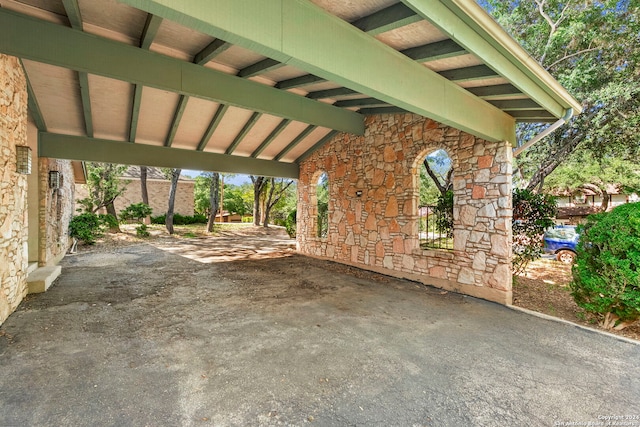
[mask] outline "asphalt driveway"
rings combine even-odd
[[[170,239],[153,245],[141,244],[68,256],[63,263],[63,274],[47,293],[29,297],[0,328],[0,426],[197,426],[204,425],[433,426],[525,426],[606,425],[607,417],[628,417],[626,425],[640,426],[640,346],[572,326],[541,319],[487,302],[295,254],[287,241],[261,236],[252,239]],[[226,258],[214,256],[216,250],[225,251]]]

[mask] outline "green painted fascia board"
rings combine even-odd
[[[121,0],[126,4],[158,15],[203,33],[219,38],[304,70],[309,73],[415,113],[425,116],[491,141],[508,140],[515,143],[515,122],[512,117],[473,95],[420,64],[335,16],[331,15],[307,0],[281,0],[259,1],[218,0],[212,8],[209,0],[192,0],[187,2],[176,0]]]
[[[339,108],[265,85],[128,45],[0,9],[0,52],[27,59],[147,86],[235,106],[360,135],[364,133],[364,118],[357,113]]]
[[[225,173],[238,173],[298,179],[299,175],[299,166],[294,163],[285,163],[247,157],[231,156],[224,154],[212,153],[158,146],[147,145],[93,138],[46,133],[40,132],[38,146],[38,156],[71,160],[104,162],[133,165],[139,165],[209,171]]]
[[[468,51],[476,56],[530,97],[558,118],[562,117],[569,106],[561,104],[559,100],[548,92],[548,87],[540,82],[532,79],[531,74],[527,72],[527,67],[519,62],[512,61],[499,46],[499,42],[494,39],[479,34],[477,26],[472,26],[464,13],[455,13],[451,8],[452,2],[445,0],[401,0],[404,4],[411,8]]]

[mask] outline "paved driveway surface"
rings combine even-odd
[[[571,326],[537,318],[491,303],[294,254],[285,241],[256,237],[237,240],[168,240],[153,245],[141,244],[66,257],[62,276],[46,294],[30,296],[0,328],[0,426],[132,426],[281,425],[356,426],[510,426],[607,425],[604,416],[640,417],[640,346]],[[239,241],[244,248],[229,251]],[[640,426],[638,417],[628,425]],[[216,250],[228,257],[215,257]]]

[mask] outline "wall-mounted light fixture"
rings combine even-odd
[[[363,191],[361,190],[356,190],[355,194],[357,198],[358,197],[361,197],[363,193]]]
[[[16,169],[17,173],[24,174],[31,174],[31,148],[28,146],[16,146]]]
[[[49,171],[49,188],[54,189],[59,189],[60,187],[61,179],[61,175],[59,171]]]

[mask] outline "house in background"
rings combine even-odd
[[[147,167],[147,190],[149,198],[149,205],[153,211],[152,215],[156,216],[162,215],[167,212],[170,183],[160,168],[152,167]],[[121,179],[127,182],[124,193],[117,197],[114,203],[116,211],[118,213],[131,204],[142,202],[142,198],[140,178],[140,166],[129,166],[123,175]],[[195,181],[189,177],[181,175],[177,188],[174,208],[174,212],[181,215],[190,216],[194,214],[194,189]],[[75,195],[76,205],[78,201],[88,196],[86,185],[76,183]]]
[[[557,223],[570,224],[577,224],[581,222],[589,215],[603,211],[603,195],[599,190],[588,185],[586,185],[576,191],[556,191],[551,193],[556,197],[558,210],[557,219]],[[604,204],[606,211],[610,211],[617,206],[627,203],[632,203],[640,201],[640,197],[635,193],[626,193],[617,185],[608,185],[606,189],[606,200]]]

